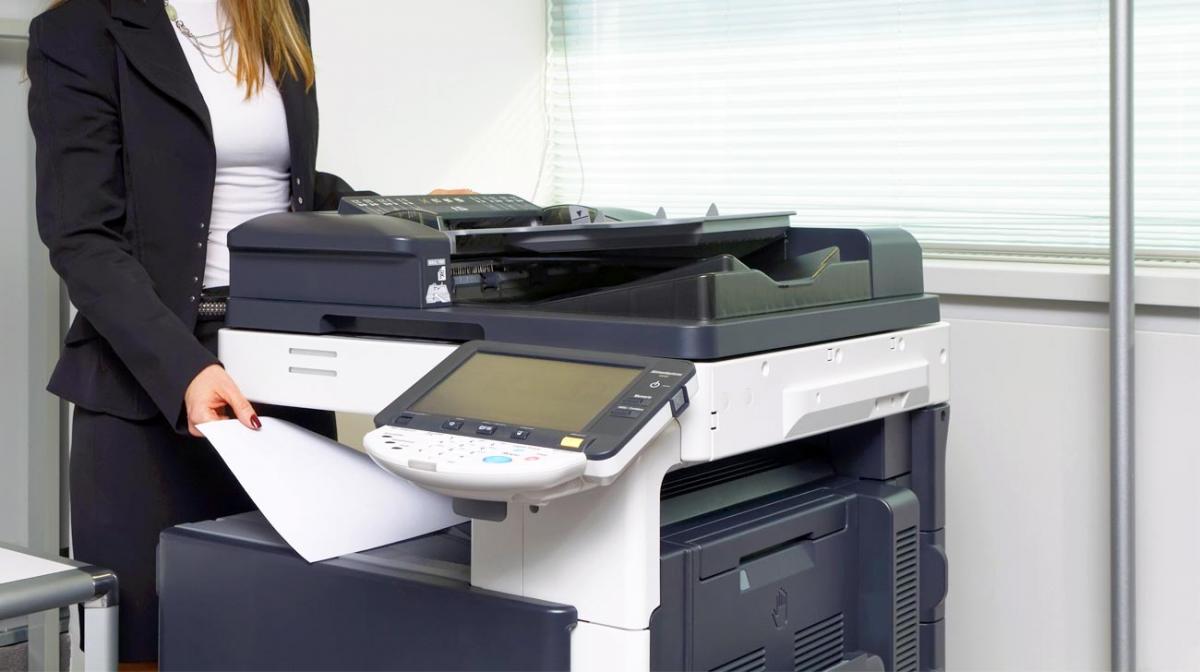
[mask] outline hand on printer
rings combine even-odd
[[[456,195],[463,195],[475,194],[479,193],[471,189],[465,188],[444,189],[438,188],[439,189],[434,189],[428,194],[433,196]]]
[[[237,385],[221,365],[213,364],[202,370],[192,381],[186,390],[184,400],[189,433],[197,437],[204,436],[197,430],[196,425],[227,418],[226,409],[230,409],[241,423],[250,429],[257,430],[261,428],[261,423],[249,401],[244,397]]]

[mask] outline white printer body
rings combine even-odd
[[[608,483],[534,505],[514,502],[503,522],[473,521],[471,583],[480,588],[575,605],[581,619],[571,638],[572,670],[649,669],[651,613],[659,606],[659,499],[662,480],[668,471],[683,465],[713,461],[949,401],[949,327],[943,322],[923,327],[713,362],[696,362],[696,375],[688,385],[690,404],[678,417],[666,417],[653,435],[639,438],[645,445],[626,447],[633,456]],[[375,415],[458,348],[455,344],[373,337],[320,336],[227,329],[220,333],[221,360],[249,398],[267,403]]]

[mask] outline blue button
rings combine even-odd
[[[507,463],[512,461],[510,457],[497,455],[491,455],[493,456],[488,456],[482,459],[486,463]]]

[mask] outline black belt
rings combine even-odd
[[[228,287],[217,287],[213,288],[205,288],[201,293],[198,308],[197,317],[198,321],[213,321],[224,320],[226,315],[228,295],[229,291]]]

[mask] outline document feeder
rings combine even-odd
[[[493,226],[476,219],[474,228],[448,230],[385,214],[282,213],[253,220],[229,232],[232,280],[227,322],[231,327],[302,333],[366,334],[464,341],[481,338],[538,345],[603,350],[688,359],[713,359],[931,323],[939,319],[936,298],[922,294],[920,247],[902,230],[793,228],[786,212],[668,219],[625,210],[592,209],[598,220],[577,224],[545,224],[541,218],[526,226]],[[510,223],[506,210],[496,221]],[[418,197],[390,197],[395,202]]]

